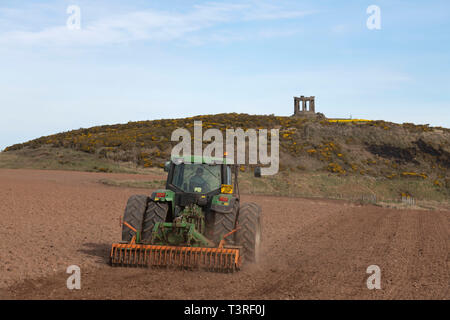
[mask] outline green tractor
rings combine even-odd
[[[177,266],[187,268],[203,267],[210,270],[232,272],[239,269],[243,262],[258,262],[260,252],[261,234],[261,209],[256,203],[240,203],[237,165],[226,164],[226,159],[187,157],[171,158],[173,160],[166,162],[164,169],[168,174],[165,189],[156,190],[150,197],[145,195],[134,195],[129,198],[124,214],[122,228],[122,242],[112,245],[111,262],[112,266]],[[255,167],[255,177],[261,177],[261,168]]]

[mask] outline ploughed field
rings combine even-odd
[[[260,204],[263,212],[262,261],[257,265],[246,265],[238,273],[224,274],[201,271],[183,271],[168,269],[112,268],[107,264],[111,243],[120,240],[121,234],[119,223],[128,198],[132,194],[151,193],[151,190],[115,187],[98,183],[99,179],[150,180],[164,178],[160,176],[52,171],[0,169],[0,298],[7,299],[257,299],[450,299],[450,211],[399,210],[370,206],[363,206],[343,201],[243,195],[241,201],[252,201]],[[81,290],[70,290],[65,286],[68,275],[65,268],[74,264],[81,268]],[[378,265],[381,270],[381,290],[368,290],[366,283],[369,276],[366,272],[369,265]]]

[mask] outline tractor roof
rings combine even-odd
[[[209,164],[215,163],[220,164],[227,164],[227,159],[226,157],[222,158],[214,157],[205,157],[190,155],[186,155],[188,156],[172,156],[171,159],[172,162],[200,163]]]

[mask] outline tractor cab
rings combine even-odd
[[[191,156],[174,158],[165,164],[165,170],[168,174],[165,190],[159,190],[159,193],[173,194],[173,200],[169,205],[173,216],[167,218],[170,220],[178,216],[187,207],[194,204],[203,208],[205,214],[205,218],[209,221],[211,209],[217,211],[228,211],[232,209],[234,202],[239,198],[233,193],[232,180],[232,166],[225,164],[225,159],[209,158],[203,158],[201,164],[197,157]]]
[[[166,188],[174,191],[175,192],[208,194],[219,194],[223,185],[227,185],[231,186],[232,180],[231,166],[224,164],[222,159],[215,161],[211,160],[200,163],[196,163],[191,161],[185,161],[194,159],[186,158],[174,158],[173,160],[166,163],[165,169],[168,173]]]

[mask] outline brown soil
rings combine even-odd
[[[105,178],[143,180],[161,179],[159,176],[26,170],[0,170],[0,299],[241,299],[449,299],[450,267],[450,211],[397,210],[370,206],[362,206],[342,201],[320,200],[258,196],[243,196],[243,201],[253,201],[261,204],[263,211],[263,261],[258,265],[247,265],[239,273],[230,274],[153,269],[110,268],[107,264],[110,244],[120,239],[119,219],[130,195],[146,191],[102,185],[97,180]],[[74,264],[81,267],[81,290],[67,290],[65,268]],[[366,286],[366,268],[374,263],[381,268],[381,290],[368,290]]]

